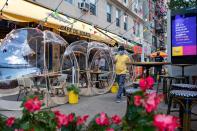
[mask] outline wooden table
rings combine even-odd
[[[105,72],[101,71],[90,71],[90,74],[95,74],[96,75],[96,79],[97,83],[96,81],[96,87],[99,88],[99,82],[98,84],[99,80],[99,74],[103,74]]]
[[[133,62],[135,63],[131,63],[132,65],[137,66],[141,66],[146,68],[147,72],[146,71],[146,76],[150,75],[149,74],[149,69],[152,67],[154,67],[166,65],[171,64],[168,62]]]

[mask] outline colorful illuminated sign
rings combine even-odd
[[[195,16],[177,15],[173,17],[175,18],[173,19],[172,20],[172,56],[193,56],[197,55],[197,51],[196,30],[196,16]]]

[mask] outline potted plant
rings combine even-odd
[[[72,84],[67,87],[69,102],[70,104],[74,104],[78,103],[78,97],[80,90],[76,85]]]
[[[118,91],[118,89],[119,87],[117,82],[116,82],[112,85],[111,90],[112,93],[117,93]]]

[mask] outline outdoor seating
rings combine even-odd
[[[62,75],[57,78],[57,81],[54,82],[54,85],[51,86],[51,89],[54,90],[55,95],[56,95],[60,96],[61,94],[61,96],[64,95],[65,95],[65,91],[67,76],[67,74],[61,74]]]
[[[197,85],[197,76],[192,76],[192,84],[193,84]]]
[[[178,103],[179,105],[179,115],[181,119],[181,123],[183,130],[184,131],[190,131],[191,123],[191,116],[192,112],[191,112],[193,105],[197,103],[197,93],[196,91],[182,90],[171,90],[169,96],[169,102],[168,107],[167,114],[170,114],[171,110],[172,101],[174,101]]]
[[[22,78],[18,79],[18,85],[20,90],[19,91],[18,98],[17,96],[17,101],[18,101],[22,92],[24,92],[25,96],[26,95],[32,90],[32,88],[34,85],[33,81],[29,78]]]

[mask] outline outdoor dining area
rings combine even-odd
[[[92,95],[103,94],[109,91],[114,81],[115,77],[113,60],[112,54],[112,50],[106,45],[102,43],[98,42],[94,42],[78,41],[70,44],[67,42],[60,36],[48,30],[42,31],[36,28],[23,28],[11,31],[2,42],[0,49],[1,62],[0,63],[0,84],[1,88],[0,97],[0,102],[7,103],[11,102],[6,106],[2,106],[1,108],[9,110],[20,110],[21,99],[22,100],[24,96],[39,95],[43,97],[47,108],[49,107],[61,104],[64,104],[68,102],[68,96],[67,87],[73,84],[80,89],[80,95],[85,95],[90,96]],[[3,97],[10,96],[12,95],[17,95],[16,101],[3,100]]]
[[[196,76],[188,76],[184,75],[185,69],[184,71],[184,67],[188,67],[196,64],[174,64],[167,62],[132,62],[134,63],[130,63],[134,66],[139,66],[143,67],[143,71],[142,78],[144,78],[139,81],[134,83],[134,88],[128,88],[126,89],[127,95],[127,111],[126,113],[129,117],[129,112],[130,112],[129,108],[131,108],[131,103],[132,97],[135,97],[136,93],[143,89],[142,87],[144,83],[143,84],[143,80],[145,80],[145,83],[149,83],[150,79],[148,78],[153,74],[157,75],[156,76],[154,80],[154,84],[153,86],[144,91],[149,94],[153,92],[155,92],[158,96],[163,93],[163,97],[164,103],[167,107],[164,112],[164,113],[171,114],[175,114],[172,112],[177,112],[180,119],[180,129],[184,131],[188,131],[192,130],[191,125],[191,123],[196,121],[196,112],[194,109],[197,103],[197,85]],[[180,71],[179,75],[170,74],[164,73],[166,74],[152,73],[154,71],[150,69],[159,67],[160,66],[176,66],[181,67],[181,71]],[[163,57],[167,57],[165,54]]]

